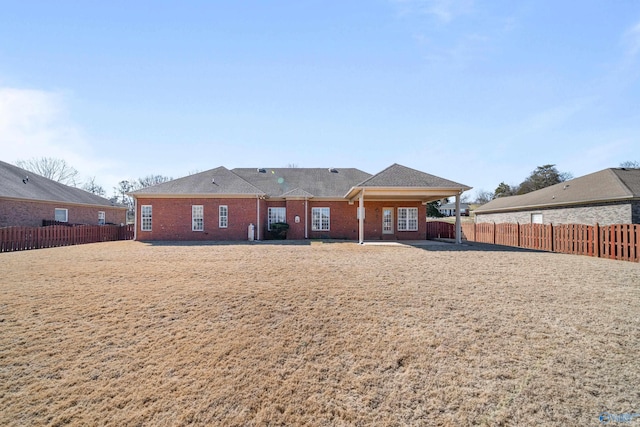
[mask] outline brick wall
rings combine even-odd
[[[248,239],[248,227],[251,222],[256,226],[257,212],[257,199],[227,199],[195,198],[165,199],[152,199],[138,198],[136,209],[136,239],[143,241],[166,240],[199,241],[210,240],[239,241]],[[204,231],[192,231],[192,205],[203,205]],[[152,205],[152,231],[141,231],[140,211],[142,205]],[[219,208],[222,204],[228,207],[228,223],[226,228],[219,228]],[[260,214],[266,217],[266,209]]]
[[[92,207],[53,202],[22,201],[20,200],[0,199],[0,227],[19,226],[37,227],[42,225],[42,220],[55,220],[55,208],[68,209],[68,223],[98,225],[98,211],[105,211],[105,222],[117,224],[126,223],[126,209],[113,208],[109,207]]]
[[[280,201],[248,199],[214,199],[204,198],[182,199],[151,199],[139,198],[137,202],[137,239],[142,241],[163,240],[184,240],[189,241],[212,240],[231,240],[242,241],[248,239],[247,233],[249,224],[253,223],[256,227],[256,238],[266,240],[272,237],[267,229],[268,207],[283,207],[287,208],[286,221],[290,226],[287,239],[305,239],[305,223],[307,234],[310,239],[318,238],[358,240],[357,202],[350,206],[347,201],[324,201],[310,200],[306,202],[306,211],[304,200],[296,200]],[[407,240],[425,239],[426,233],[426,207],[418,202],[400,203],[365,202],[366,211],[365,222],[365,239],[370,240],[392,239]],[[418,207],[418,231],[404,232],[397,232],[397,207]],[[330,231],[312,231],[312,211],[314,207],[330,207]],[[394,209],[394,235],[382,235],[382,207],[390,207]],[[204,205],[204,231],[192,231],[192,205]],[[144,231],[140,229],[140,213],[142,205],[152,205],[152,231]],[[218,208],[221,204],[228,206],[228,228],[224,229],[218,226]],[[260,219],[257,218],[258,203],[260,207]],[[300,222],[294,221],[297,215]]]
[[[624,203],[606,203],[583,206],[577,206],[569,208],[551,208],[517,212],[493,213],[489,214],[476,213],[476,223],[488,222],[503,223],[531,223],[531,214],[540,213],[543,215],[543,224],[583,224],[592,225],[596,223],[603,225],[639,223],[633,220],[632,209],[632,203],[628,202]],[[638,212],[638,202],[635,202],[636,215],[638,220],[640,212]]]

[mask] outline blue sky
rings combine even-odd
[[[636,0],[588,1],[373,0],[369,1],[212,1],[154,2],[0,1],[0,160],[8,162],[42,156],[62,158],[79,170],[82,179],[94,176],[110,195],[118,181],[156,173],[176,177],[217,167],[282,167],[292,163],[302,167],[356,167],[373,174],[395,162],[475,187],[491,191],[502,181],[517,185],[538,165],[553,163],[561,170],[579,176],[632,160],[640,162],[640,2]]]

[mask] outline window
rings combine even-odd
[[[330,208],[312,208],[312,231],[330,231]]]
[[[103,211],[99,211],[98,214],[98,225],[104,225],[105,223],[105,212]]]
[[[418,231],[418,208],[398,208],[398,231]]]
[[[543,224],[543,214],[541,213],[537,213],[535,214],[531,214],[531,223],[534,224]]]
[[[228,206],[224,205],[220,205],[222,206],[219,206],[219,228],[227,228],[228,226]]]
[[[68,222],[68,209],[60,208],[55,208],[55,221],[62,222]]]
[[[203,205],[192,205],[192,231],[204,231],[203,214]]]
[[[152,229],[152,206],[150,205],[142,205],[141,208],[141,231],[151,231]]]
[[[286,208],[282,207],[269,207],[268,210],[268,230],[271,231],[271,224],[281,222],[283,223],[286,222]]]

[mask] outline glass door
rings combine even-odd
[[[383,208],[382,221],[383,221],[382,226],[383,235],[384,234],[392,234],[394,233],[394,229],[393,224],[394,224],[393,215],[393,208]]]

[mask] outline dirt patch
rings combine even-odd
[[[469,246],[459,250],[358,245],[353,243],[293,245],[152,245],[136,242],[112,242],[89,245],[0,254],[0,424],[9,425],[292,425],[597,425],[600,412],[640,412],[640,268],[639,264],[578,256]]]

